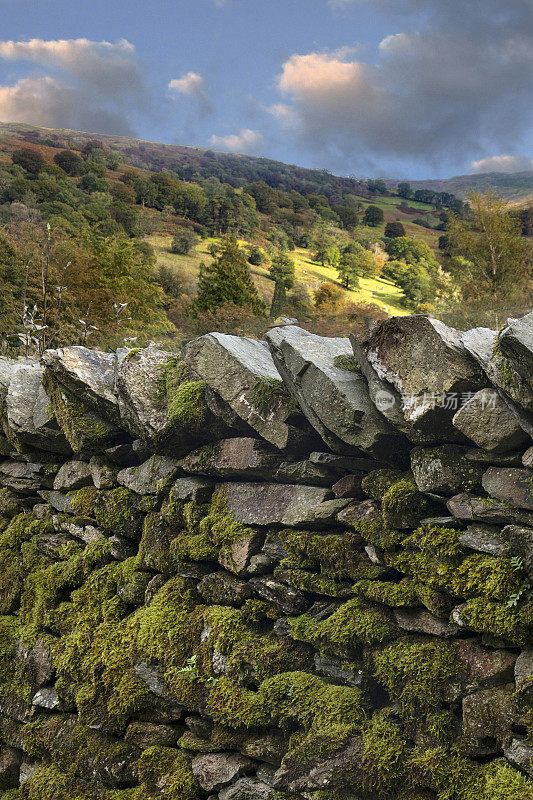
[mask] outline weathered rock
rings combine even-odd
[[[533,695],[533,648],[529,648],[522,651],[516,660],[514,672],[515,683],[517,691],[523,691],[528,688]]]
[[[52,372],[59,382],[72,391],[75,395],[105,418],[116,424],[120,424],[120,418],[118,402],[115,392],[115,381],[117,365],[117,357],[115,353],[106,353],[81,346],[72,346],[44,352],[42,360],[44,365]]]
[[[176,732],[170,725],[160,724],[156,724],[149,722],[135,721],[128,725],[124,738],[126,742],[135,746],[142,750],[151,747],[171,747],[175,745],[178,737]]]
[[[240,580],[231,574],[223,572],[216,572],[205,576],[197,587],[199,592],[209,604],[216,605],[229,605],[240,606],[245,600],[251,596],[252,591],[247,582]]]
[[[393,611],[394,616],[399,627],[404,630],[416,633],[422,633],[445,638],[455,637],[458,633],[460,629],[458,625],[445,622],[429,612],[416,609],[412,609],[398,608]]]
[[[503,686],[485,689],[463,698],[463,727],[467,736],[480,741],[491,739],[495,740],[495,748],[493,752],[497,752],[502,741],[508,734],[515,719],[516,713],[513,700],[514,684],[507,684]]]
[[[533,526],[533,514],[523,510],[512,508],[508,503],[490,498],[476,497],[466,493],[461,493],[447,500],[447,507],[452,514],[460,519],[506,525],[511,524]]]
[[[93,484],[92,474],[89,465],[83,461],[74,461],[67,462],[61,466],[54,480],[53,487],[55,491],[66,492],[84,487]]]
[[[353,525],[361,521],[367,520],[368,521],[381,519],[381,511],[379,505],[372,499],[359,502],[351,503],[336,515],[338,523],[345,525]]]
[[[51,464],[33,463],[9,461],[2,461],[0,464],[0,484],[21,495],[36,496],[40,489],[52,487],[57,467]]]
[[[239,753],[227,753],[212,753],[196,756],[191,763],[191,769],[202,790],[208,792],[217,791],[230,783],[239,776],[249,773],[253,770],[253,761]]]
[[[458,540],[461,545],[466,548],[480,553],[484,553],[495,556],[506,554],[510,550],[508,538],[499,527],[488,525],[474,525],[467,526],[465,531],[460,533]]]
[[[357,669],[354,664],[348,662],[344,664],[330,657],[319,653],[315,653],[314,658],[314,663],[317,673],[351,686],[360,686],[363,680],[363,673],[361,669]]]
[[[168,688],[158,669],[145,662],[140,662],[135,664],[133,669],[135,674],[148,688],[156,697],[165,697],[168,692]]]
[[[241,778],[233,784],[223,789],[219,792],[219,800],[268,800],[275,792],[274,788],[257,779],[249,778]]]
[[[457,639],[455,646],[459,662],[464,665],[467,673],[464,683],[464,690],[469,693],[480,688],[489,688],[508,683],[513,679],[515,665],[517,658],[516,654],[506,650],[490,650],[479,645],[475,640],[467,639]]]
[[[365,473],[381,468],[387,468],[387,464],[368,457],[362,457],[350,456],[321,452],[313,452],[309,454],[309,459],[312,463],[321,465],[340,474],[364,472]]]
[[[137,549],[133,543],[125,537],[118,535],[109,537],[110,550],[110,554],[112,558],[119,561],[123,561],[136,555]]]
[[[193,501],[198,504],[202,504],[209,501],[214,491],[214,484],[205,479],[194,477],[183,477],[176,480],[171,487],[170,496],[171,500]]]
[[[22,365],[13,371],[6,397],[6,405],[7,423],[10,435],[20,444],[38,448],[47,451],[66,454],[70,453],[70,447],[63,433],[59,430],[49,407],[49,399],[42,384],[44,369],[38,363],[29,365]]]
[[[508,540],[511,551],[516,555],[522,559],[524,569],[531,581],[533,581],[533,527],[527,527],[516,525],[510,525],[503,528],[502,535]]]
[[[45,372],[44,379],[46,388],[50,397],[50,405],[57,421],[74,453],[85,455],[97,454],[108,448],[118,444],[128,438],[126,433],[110,421],[111,417],[101,415],[83,399],[75,394],[49,373]]]
[[[251,578],[249,584],[258,596],[272,603],[279,608],[284,613],[289,615],[302,613],[308,609],[310,605],[305,595],[302,591],[286,585],[269,577]]]
[[[112,489],[116,482],[117,471],[116,467],[112,466],[100,456],[94,456],[90,459],[89,466],[90,472],[94,486],[98,489]]]
[[[277,450],[258,438],[240,437],[223,440],[203,447],[189,454],[180,461],[180,465],[186,472],[217,477],[223,479],[242,478],[312,485],[330,486],[333,479],[331,470],[310,461],[285,461],[281,459]]]
[[[504,755],[510,763],[522,772],[533,778],[533,746],[529,745],[524,741],[517,739],[512,739],[509,744],[504,746]]]
[[[348,770],[353,771],[362,770],[363,745],[361,737],[355,737],[348,742],[334,754],[322,756],[318,755],[311,763],[307,760],[298,759],[297,755],[292,758],[288,755],[284,760],[282,765],[275,775],[275,788],[286,790],[295,793],[306,793],[315,790],[323,791],[333,785],[340,771]]]
[[[32,647],[28,647],[20,642],[18,642],[16,650],[16,657],[18,662],[23,666],[25,674],[32,688],[35,690],[42,687],[51,682],[54,668],[53,667],[51,651],[51,642],[40,636],[35,642]]]
[[[471,448],[466,451],[465,458],[476,463],[482,463],[488,466],[512,466],[522,467],[522,458],[520,452],[502,453],[493,453],[476,448]]]
[[[291,526],[302,524],[312,524],[315,520],[315,512],[318,506],[330,497],[330,491],[324,488],[296,485],[265,483],[228,483],[217,485],[216,490],[222,492],[227,500],[227,507],[238,522],[248,525],[266,526],[276,524]]]
[[[483,475],[483,487],[491,496],[522,508],[533,511],[533,471],[526,469],[490,467]]]
[[[59,710],[61,704],[56,689],[53,687],[44,687],[39,689],[32,699],[32,705],[51,711]]]
[[[334,452],[347,455],[354,454],[354,450],[362,450],[388,462],[395,456],[400,457],[405,450],[406,442],[376,409],[370,398],[366,381],[362,375],[338,366],[335,361],[339,356],[352,357],[352,349],[348,339],[319,337],[295,326],[275,328],[266,334],[277,367],[290,391],[296,398],[310,423]]]
[[[280,449],[291,447],[295,449],[304,446],[306,438],[303,432],[291,425],[291,419],[295,417],[294,403],[284,389],[280,376],[266,344],[255,340],[218,333],[211,333],[196,339],[187,346],[185,361],[229,407],[240,420],[273,445]]]
[[[495,390],[487,388],[479,391],[460,408],[453,418],[453,425],[478,446],[493,453],[503,453],[519,449],[527,443],[529,438],[521,428],[516,418],[510,411],[507,405]]]
[[[529,468],[533,468],[533,446],[527,449],[522,458],[522,462],[523,466]]]
[[[533,377],[533,311],[519,319],[509,319],[498,337],[498,345],[502,354],[512,365],[515,370],[531,385]]]
[[[5,789],[18,788],[19,784],[20,770],[22,759],[22,753],[15,748],[2,746],[0,749],[0,789]]]
[[[365,495],[361,487],[361,482],[363,473],[347,475],[340,479],[332,486],[332,490],[336,498],[356,498],[363,499]]]
[[[181,471],[178,461],[169,457],[154,455],[139,466],[126,468],[120,471],[117,476],[117,482],[140,495],[146,495],[155,494],[162,490],[166,484],[170,483]]]
[[[259,553],[264,542],[264,533],[259,531],[250,531],[246,532],[235,541],[221,549],[218,560],[219,564],[227,570],[238,575],[246,573],[253,556]]]
[[[448,444],[433,448],[417,447],[411,451],[411,464],[413,475],[419,489],[424,492],[434,492],[446,494],[454,494],[461,489],[474,491],[481,488],[481,481],[484,471],[484,465],[473,463],[465,458],[465,448],[455,445]]]
[[[480,327],[467,331],[461,335],[461,340],[468,351],[481,366],[493,385],[525,410],[529,412],[533,411],[533,389],[529,384],[516,370],[510,361],[506,359],[500,349],[497,332],[486,328]]]
[[[375,392],[374,400],[392,422],[397,421],[399,408],[404,420],[402,428],[413,441],[432,443],[464,441],[462,435],[452,424],[451,420],[457,408],[457,397],[466,392],[474,392],[482,388],[486,382],[478,365],[462,344],[460,332],[424,315],[415,315],[406,317],[393,317],[378,323],[358,350],[362,365],[364,357],[378,379],[384,383],[384,387]]]

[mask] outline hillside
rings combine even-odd
[[[19,123],[0,123],[0,152],[13,146],[13,139],[57,147],[82,148],[87,141],[96,138],[110,148],[119,151],[127,164],[152,171],[171,169],[184,179],[189,180],[195,175],[203,178],[215,177],[234,186],[242,186],[249,182],[263,180],[273,187],[286,191],[293,189],[306,193],[317,192],[330,196],[348,190],[362,197],[372,197],[363,178],[336,176],[325,170],[310,169],[259,157],[218,152],[204,148],[156,143],[129,137],[40,127]],[[427,189],[439,192],[449,192],[464,200],[471,190],[484,191],[492,187],[504,197],[522,207],[533,203],[533,170],[514,174],[502,173],[473,174],[442,179],[410,180],[413,189]],[[385,178],[387,186],[395,187],[399,179]]]
[[[472,190],[483,192],[492,189],[519,207],[525,207],[533,204],[533,170],[516,173],[487,173],[458,176],[447,179],[423,180],[410,180],[413,189],[427,189],[437,191],[447,191],[454,194],[464,200]],[[396,182],[386,181],[388,185],[395,185]]]

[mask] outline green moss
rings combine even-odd
[[[350,579],[354,580],[381,576],[382,569],[371,564],[363,550],[360,532],[350,531],[345,531],[341,534],[323,534],[314,532],[287,529],[280,532],[280,536],[286,549],[291,557],[291,566],[318,568],[328,580]],[[282,562],[285,567],[287,562]]]
[[[116,437],[118,429],[100,417],[81,400],[60,384],[46,371],[43,382],[50,399],[51,409],[58,423],[74,452],[98,452]]]
[[[402,479],[402,472],[394,469],[385,468],[383,469],[373,470],[362,479],[361,486],[364,492],[370,497],[376,500],[381,501],[385,493],[396,483]]]
[[[482,800],[533,800],[533,782],[527,777],[521,774],[516,770],[506,761],[502,759],[494,762],[486,767],[484,776],[480,781],[483,788]]]
[[[170,420],[191,434],[200,433],[206,421],[208,414],[207,404],[205,398],[205,382],[201,381],[188,381],[179,385],[168,404],[168,414]]]
[[[465,758],[457,748],[436,747],[432,748],[416,747],[411,755],[409,765],[412,779],[415,783],[430,786],[436,791],[438,800],[484,800],[480,783],[480,767],[473,762]]]
[[[0,516],[2,517],[11,518],[20,513],[21,509],[18,497],[12,491],[7,488],[0,488]]]
[[[478,633],[487,633],[519,645],[531,644],[533,637],[531,630],[531,620],[523,618],[523,607],[511,608],[505,603],[490,602],[485,598],[476,598],[467,601],[461,611],[460,616],[464,624]]]
[[[297,640],[307,642],[322,650],[342,657],[351,652],[363,643],[370,644],[388,641],[396,635],[397,630],[390,613],[377,605],[373,605],[357,597],[345,603],[326,619],[318,621],[307,614],[289,620],[291,636]]]
[[[396,793],[403,783],[405,778],[407,763],[407,743],[398,726],[382,715],[376,714],[371,721],[364,726],[362,731],[363,749],[361,767],[358,771],[359,775],[359,783],[362,789],[372,797],[389,797]]]
[[[217,561],[222,554],[228,562],[232,561],[231,551],[232,545],[255,534],[254,530],[246,527],[235,521],[234,516],[227,508],[227,500],[222,492],[216,492],[213,497],[208,507],[189,503],[184,506],[183,513],[186,525],[186,530],[181,532],[173,541],[171,547],[172,556],[179,562],[184,561]]]
[[[375,519],[373,520],[358,520],[352,526],[356,532],[360,534],[365,541],[383,550],[394,550],[397,546],[401,544],[408,534],[406,531],[393,529],[385,525],[382,519]]]
[[[378,681],[384,685],[392,698],[398,702],[403,719],[407,722],[412,723],[439,707],[450,684],[460,679],[464,673],[458,659],[455,644],[441,641],[419,642],[406,638],[396,642],[389,644],[374,654],[375,674]]]
[[[274,571],[275,577],[280,577],[284,582],[293,587],[304,591],[330,597],[346,596],[346,591],[350,588],[348,584],[339,583],[332,577],[325,575],[319,575],[315,573],[299,569],[287,569],[282,566]]]
[[[252,404],[259,415],[266,418],[284,402],[289,400],[289,395],[281,379],[266,377],[260,377],[254,384],[251,389],[249,395]]]
[[[361,373],[361,366],[359,362],[352,356],[346,354],[342,354],[335,357],[333,361],[335,366],[344,370],[352,372]]]
[[[69,498],[71,507],[74,512],[81,517],[94,518],[96,503],[100,495],[99,491],[93,486],[89,486],[68,493],[67,497]]]
[[[152,793],[162,787],[162,796],[172,800],[197,800],[200,795],[198,784],[183,753],[173,748],[161,747],[151,747],[143,752],[139,761],[139,774],[148,791]]]
[[[355,593],[372,601],[378,602],[391,607],[410,607],[418,605],[419,600],[415,582],[408,579],[402,579],[399,583],[372,581],[358,581],[353,587]]]

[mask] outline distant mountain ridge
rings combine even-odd
[[[325,170],[307,168],[262,157],[219,152],[199,147],[158,143],[131,137],[43,127],[20,123],[0,123],[0,157],[14,147],[13,139],[46,146],[81,149],[88,140],[99,139],[111,149],[119,151],[126,163],[136,167],[156,171],[170,168],[186,180],[196,176],[204,178],[214,177],[238,187],[257,180],[264,180],[275,188],[331,195],[343,188],[348,188],[358,195],[370,197],[363,178],[336,176]],[[533,205],[533,170],[517,173],[481,173],[451,177],[446,179],[409,180],[413,188],[449,192],[464,200],[471,190],[483,191],[493,189],[518,207]],[[386,185],[396,187],[398,179],[384,178]]]

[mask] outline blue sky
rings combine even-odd
[[[126,133],[151,140],[210,147],[214,149],[255,154],[359,176],[429,177],[488,170],[513,171],[531,168],[533,105],[533,0],[403,0],[205,0],[91,0],[0,0],[0,121],[17,121],[111,133]]]

